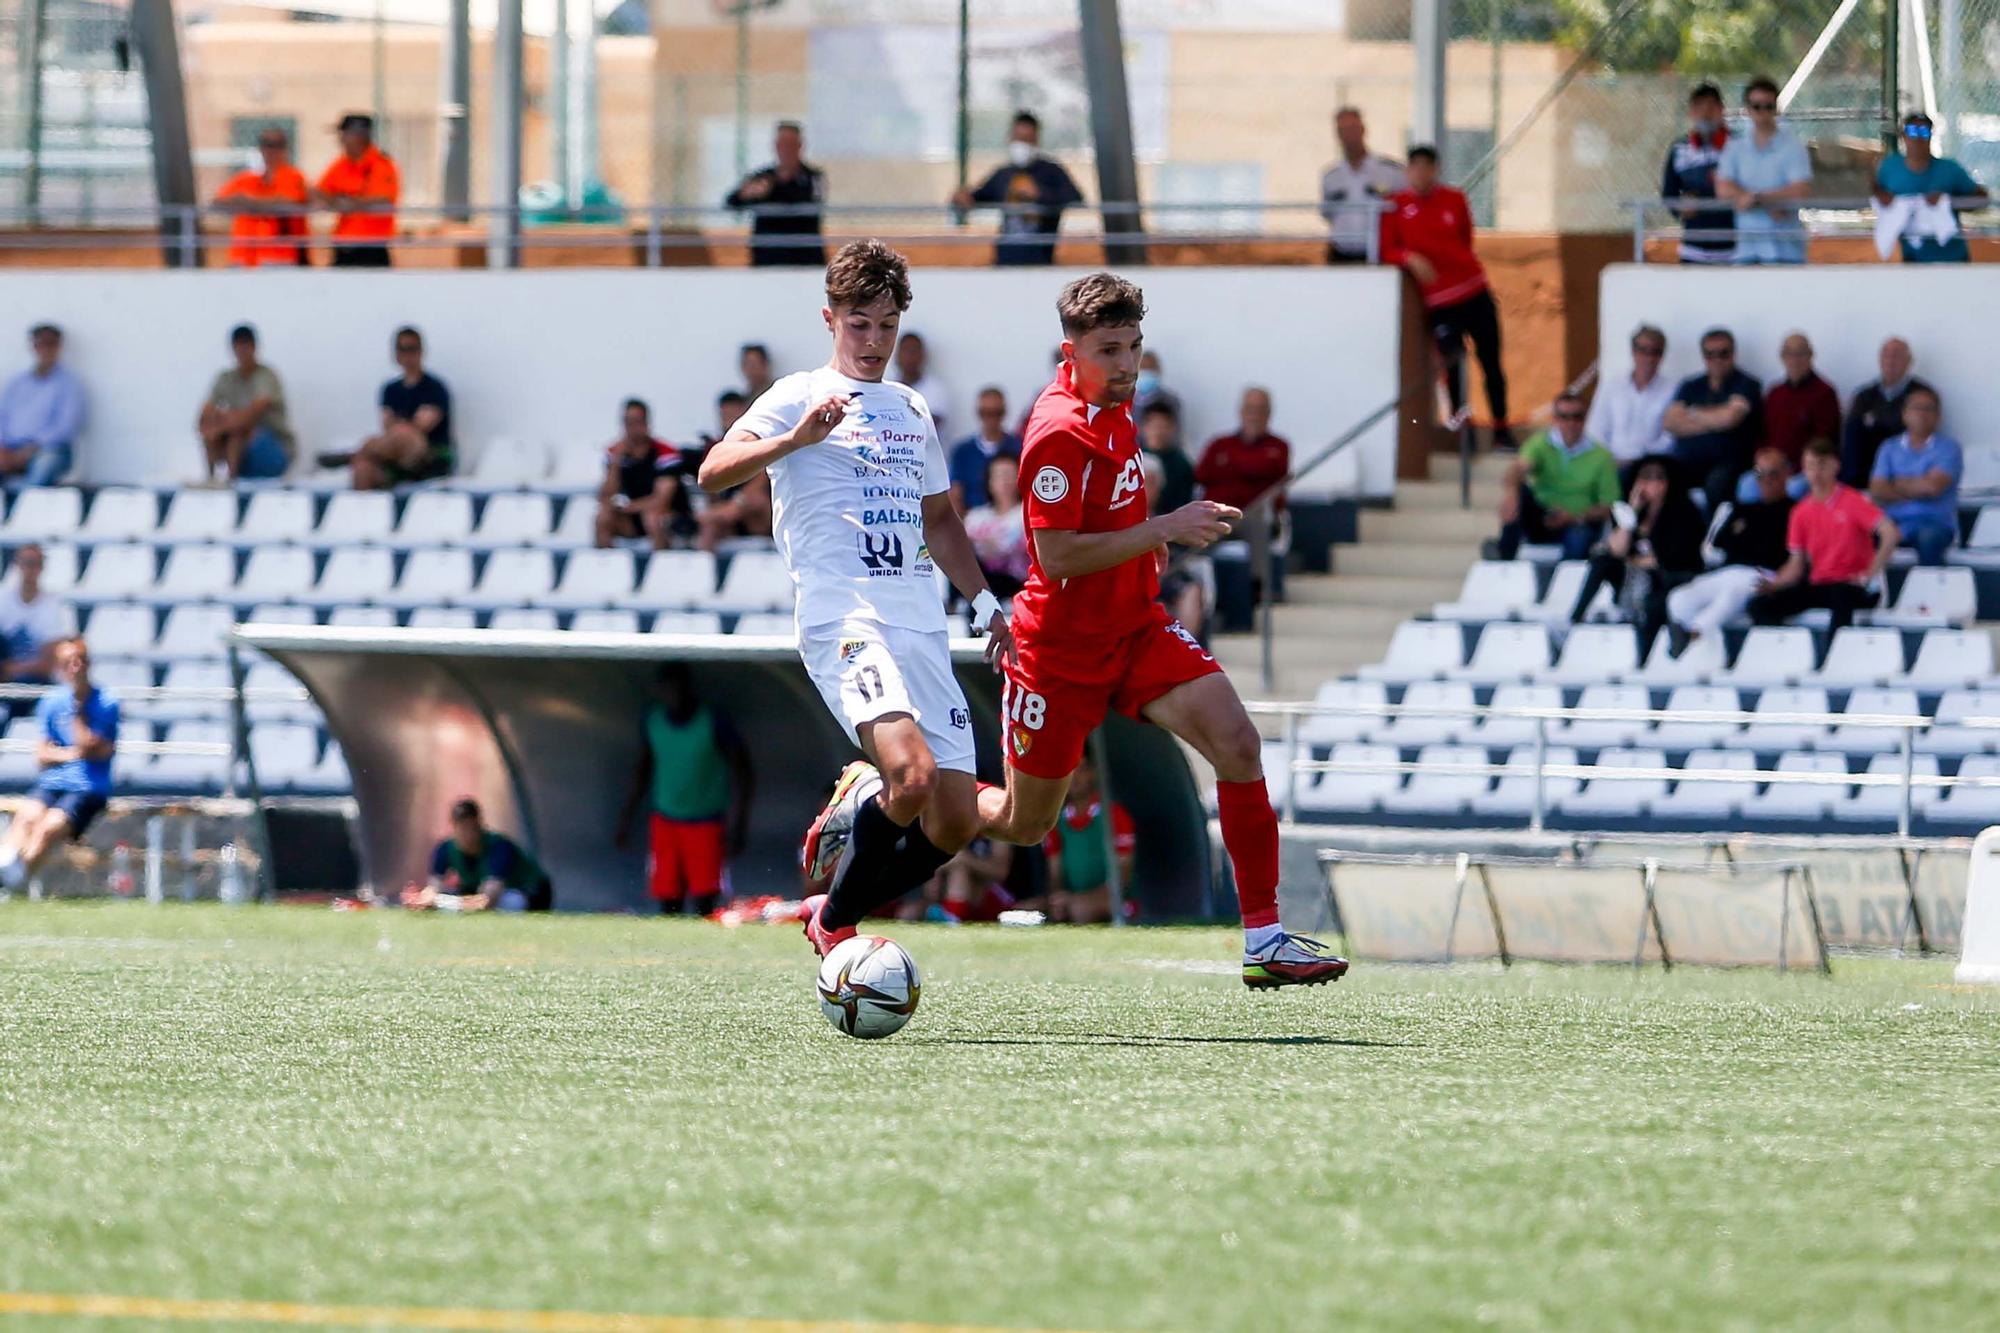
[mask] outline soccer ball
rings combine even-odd
[[[900,945],[882,936],[857,936],[839,944],[823,958],[816,984],[821,1008],[828,1021],[844,1035],[864,1039],[884,1038],[898,1032],[916,1011],[922,986],[916,963]]]

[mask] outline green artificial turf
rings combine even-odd
[[[0,908],[0,1291],[1102,1329],[1276,1329],[1496,1327],[1975,1328],[2000,1309],[2000,1000],[1952,986],[1946,964],[1837,959],[1834,979],[1741,972],[1367,967],[1325,989],[1251,996],[1231,973],[1238,937],[1224,930],[897,929],[927,974],[922,1011],[896,1039],[866,1044],[839,1037],[818,1014],[810,960],[795,930],[622,919],[428,918],[301,909],[13,903]],[[134,1322],[17,1317],[9,1327],[134,1328]]]

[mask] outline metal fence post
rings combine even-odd
[[[1298,753],[1298,715],[1296,711],[1288,711],[1285,716],[1286,772],[1282,803],[1282,815],[1285,822],[1292,823],[1296,818],[1296,797]]]
[[[1914,728],[1906,724],[1901,729],[1901,765],[1902,777],[1901,798],[1898,813],[1898,836],[1904,838],[1909,838],[1912,820],[1914,764],[1913,745]]]
[[[662,220],[660,208],[656,205],[648,207],[645,241],[645,266],[650,269],[661,268],[663,255]]]
[[[1530,831],[1538,835],[1544,831],[1545,805],[1544,769],[1547,749],[1547,718],[1538,716],[1535,721],[1535,740],[1533,786],[1530,820]]]
[[[1631,204],[1633,215],[1633,263],[1644,264],[1646,260],[1646,239],[1645,216],[1646,205],[1644,201],[1634,200]]]
[[[181,266],[187,268],[198,267],[200,262],[198,221],[194,205],[175,206],[178,223],[178,242],[181,255]]]

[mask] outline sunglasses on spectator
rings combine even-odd
[[[1777,102],[1773,100],[1746,101],[1746,108],[1754,112],[1768,112],[1777,110]]]
[[[1733,348],[1703,348],[1702,355],[1705,360],[1724,360],[1733,358]]]
[[[405,354],[413,354],[421,352],[421,344],[408,342],[397,343],[395,350],[398,355]]]
[[[1920,140],[1927,140],[1931,138],[1933,131],[1932,126],[1925,124],[1911,124],[1903,127],[1902,133],[1905,138]]]
[[[1664,355],[1664,346],[1649,344],[1635,344],[1632,349],[1635,355],[1658,357]]]

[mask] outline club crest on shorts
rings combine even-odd
[[[1057,503],[1069,494],[1070,485],[1065,474],[1056,466],[1045,466],[1036,473],[1032,482],[1032,489],[1037,498],[1048,503]]]
[[[838,657],[841,662],[846,662],[859,653],[865,646],[865,641],[857,638],[841,639],[838,646]]]
[[[1022,728],[1016,727],[1013,733],[1013,745],[1016,756],[1024,756],[1030,751],[1032,744],[1032,733]]]

